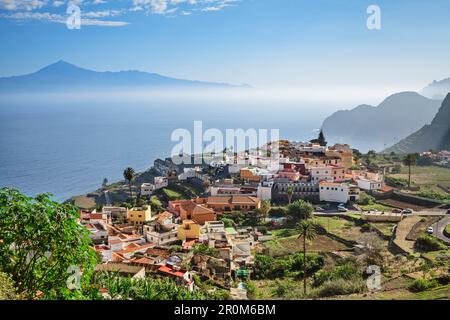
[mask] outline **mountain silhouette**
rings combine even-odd
[[[179,79],[168,77],[154,73],[150,73],[138,71],[101,72],[85,69],[64,61],[60,60],[33,73],[24,75],[0,78],[0,92],[15,92],[52,91],[67,91],[80,89],[87,90],[91,90],[111,88],[143,88],[160,87],[211,88],[229,88],[238,87],[223,83],[216,83],[197,81]]]
[[[432,124],[426,125],[419,130],[388,149],[384,152],[409,153],[424,152],[430,150],[440,151],[441,150],[450,150],[450,94],[449,92],[442,103],[441,107],[431,123]]]
[[[415,92],[402,92],[387,97],[381,104],[376,107],[369,105],[361,105],[351,110],[338,111],[327,118],[323,123],[322,128],[328,140],[333,142],[348,143],[364,152],[368,151],[369,149],[382,150],[406,137],[431,121],[438,110],[441,101],[427,98]]]

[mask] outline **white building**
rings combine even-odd
[[[307,142],[293,142],[292,145],[294,148],[300,152],[311,153],[325,153],[327,149],[327,147],[325,146],[320,146],[319,144],[315,144]]]
[[[173,221],[173,214],[167,211],[160,214],[156,220],[147,225],[144,225],[143,228],[144,235],[146,239],[149,243],[153,243],[159,246],[163,246],[172,244],[178,240],[177,233],[178,235],[177,226]]]
[[[96,244],[107,243],[108,241],[108,232],[107,228],[105,224],[99,221],[92,221],[84,225],[89,231],[89,237],[95,245]]]
[[[256,197],[260,199],[261,200],[271,200],[272,198],[272,193],[273,181],[269,182],[264,182],[259,185],[257,191]]]
[[[168,187],[168,179],[165,177],[155,177],[154,180],[154,186],[155,190],[157,190]]]
[[[141,186],[141,196],[148,196],[152,195],[153,191],[155,190],[155,186],[153,184],[149,183],[143,183]]]
[[[103,264],[112,260],[112,251],[110,247],[106,245],[102,244],[104,245],[96,245],[94,248],[100,255],[102,259]]]
[[[356,176],[355,180],[357,184],[360,189],[368,191],[377,190],[381,189],[384,185],[384,178],[383,174],[379,173],[365,173],[364,175]]]
[[[181,181],[185,181],[188,179],[194,178],[195,177],[197,172],[202,170],[198,167],[194,168],[184,168],[184,172],[179,175],[178,178]]]
[[[331,182],[334,180],[333,173],[333,168],[329,166],[326,166],[322,167],[313,167],[309,168],[311,176],[311,182],[316,183],[318,183],[322,181],[326,181]]]
[[[123,207],[116,207],[108,206],[104,206],[102,209],[102,213],[106,214],[111,217],[114,218],[122,217],[125,218],[127,217],[127,208]]]
[[[359,198],[359,188],[350,185],[345,183],[321,182],[319,186],[319,191],[320,201],[340,203],[346,203],[349,201],[356,202]]]

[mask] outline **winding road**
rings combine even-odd
[[[432,226],[434,230],[434,235],[446,243],[450,245],[450,238],[446,237],[444,234],[444,230],[446,226],[450,224],[450,216],[446,217],[445,217],[436,223],[432,225]]]

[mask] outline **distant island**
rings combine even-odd
[[[223,83],[217,83],[201,81],[188,80],[173,78],[154,73],[150,73],[132,70],[131,71],[109,72],[100,72],[82,68],[62,60],[61,60],[32,73],[24,75],[0,78],[0,93],[13,93],[34,92],[38,91],[51,92],[84,90],[93,91],[98,90],[123,88],[122,89],[138,88],[142,89],[155,88],[210,88],[219,88],[223,89],[230,88],[249,88],[248,85],[239,86]]]

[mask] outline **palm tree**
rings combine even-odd
[[[130,196],[131,194],[131,198],[133,198],[132,188],[131,183],[135,176],[135,172],[133,168],[129,167],[125,169],[123,173],[123,177],[124,177],[126,181],[128,181]]]
[[[298,239],[303,238],[303,271],[304,293],[306,296],[307,290],[307,274],[306,251],[306,242],[314,240],[317,234],[317,225],[311,221],[307,220],[303,220],[297,224],[298,230],[300,234],[299,233]]]
[[[294,191],[294,190],[293,186],[289,185],[287,188],[288,203],[291,204]]]
[[[265,220],[271,208],[271,205],[270,200],[263,200],[261,203],[260,211],[264,219]]]
[[[403,160],[403,164],[407,166],[408,166],[408,188],[412,187],[411,186],[411,166],[413,166],[417,163],[418,157],[418,155],[416,154],[408,154]]]

